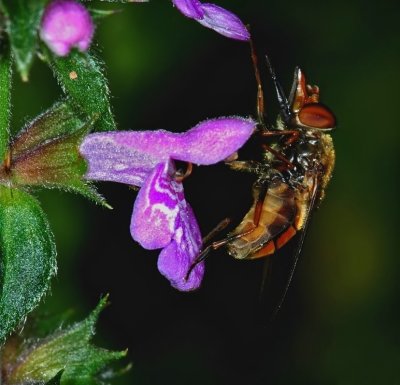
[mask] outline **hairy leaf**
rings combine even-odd
[[[11,111],[11,75],[12,77],[11,68],[11,62],[10,47],[7,41],[2,40],[0,44],[0,163],[2,162],[8,148],[9,134],[9,127]]]
[[[61,378],[64,371],[65,370],[60,370],[56,375],[56,376],[51,379],[47,382],[46,381],[45,385],[61,385]]]
[[[63,370],[60,383],[62,385],[82,385],[97,384],[101,374],[111,362],[125,357],[126,352],[112,352],[97,347],[91,344],[91,340],[95,332],[95,324],[98,318],[99,314],[106,304],[106,298],[103,298],[97,307],[88,318],[63,330],[59,330],[46,338],[37,341],[30,346],[15,359],[15,365],[11,367],[7,380],[7,384],[33,383],[43,383],[52,379]]]
[[[3,0],[3,7],[7,16],[7,28],[10,38],[12,49],[18,70],[24,82],[28,80],[29,71],[32,63],[37,46],[37,41],[38,31],[42,14],[47,0]]]
[[[56,250],[51,231],[45,215],[36,199],[25,192],[0,185],[0,316],[0,343],[2,343],[7,335],[16,328],[25,317],[38,303],[49,287],[50,278],[56,273]]]
[[[46,50],[48,59],[55,75],[64,91],[71,99],[76,109],[96,120],[94,129],[98,131],[107,131],[114,130],[116,126],[113,115],[111,110],[108,84],[103,72],[103,63],[92,55],[74,50],[66,57],[59,57]]]

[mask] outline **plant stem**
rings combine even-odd
[[[2,36],[0,36],[0,162],[4,159],[8,149],[9,135],[10,130],[9,130],[11,111],[11,79],[12,75],[11,68],[12,63],[10,51],[10,47],[7,40]]]

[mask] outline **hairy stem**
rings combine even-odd
[[[10,117],[11,113],[11,61],[12,63],[9,43],[4,37],[0,35],[0,162],[4,159],[8,149]]]

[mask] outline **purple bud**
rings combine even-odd
[[[173,0],[174,5],[181,13],[190,18],[196,19],[200,19],[203,17],[204,13],[202,10],[202,5],[200,1],[198,0]]]
[[[250,40],[250,34],[247,28],[237,16],[231,12],[223,8],[213,4],[207,3],[203,4],[198,0],[173,0],[173,3],[182,14],[197,21],[202,25],[206,27],[214,30],[222,35],[232,39],[246,41]]]
[[[198,20],[199,23],[206,27],[214,30],[222,35],[232,39],[246,41],[250,40],[250,34],[247,28],[237,16],[221,7],[216,5],[207,3],[202,5],[202,9],[204,13],[204,17]]]
[[[77,47],[81,51],[85,51],[89,48],[94,32],[94,25],[88,10],[81,4],[73,0],[55,0],[48,5],[43,15],[40,32],[40,37],[57,56],[67,56],[73,47]]]

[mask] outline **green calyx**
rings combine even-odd
[[[16,137],[12,140],[0,169],[0,183],[4,185],[23,189],[33,187],[56,188],[79,193],[102,205],[107,206],[103,199],[96,191],[89,182],[84,180],[87,167],[86,161],[79,152],[79,146],[82,140],[92,127],[95,121],[77,113],[68,100],[64,100],[55,104],[49,109],[27,124]]]

